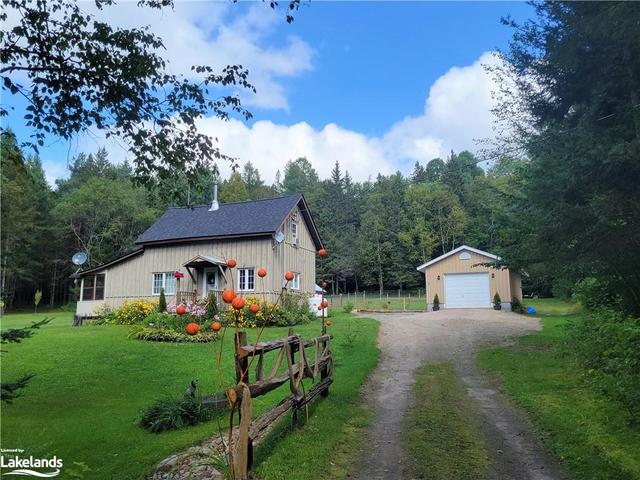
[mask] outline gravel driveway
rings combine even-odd
[[[380,320],[381,326],[378,340],[381,352],[379,365],[365,386],[366,397],[374,412],[374,421],[368,432],[360,464],[355,473],[355,478],[364,480],[401,478],[403,430],[403,417],[413,398],[414,370],[424,362],[452,361],[457,374],[467,389],[469,395],[478,407],[480,421],[491,460],[489,478],[504,480],[548,480],[562,478],[556,461],[543,451],[531,433],[526,417],[511,405],[482,374],[475,365],[474,352],[478,347],[508,342],[510,338],[541,329],[538,319],[510,313],[487,310],[450,309],[437,312],[412,313],[362,314]]]

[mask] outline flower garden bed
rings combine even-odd
[[[248,297],[239,311],[235,312],[231,304],[220,310],[213,297],[201,301],[182,304],[168,304],[165,311],[160,311],[158,303],[142,299],[125,302],[120,308],[113,310],[103,307],[96,312],[98,316],[94,323],[99,325],[104,324],[131,325],[132,329],[128,338],[147,341],[181,343],[203,343],[216,341],[218,337],[217,331],[223,326],[231,326],[241,328],[253,328],[266,326],[290,326],[307,323],[316,317],[308,310],[308,299],[302,294],[285,293],[280,304],[275,305],[256,296]]]

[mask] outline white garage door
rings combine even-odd
[[[489,273],[466,273],[464,274],[449,274],[445,275],[445,304],[446,308],[485,308],[491,306],[489,288]]]

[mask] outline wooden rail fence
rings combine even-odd
[[[326,335],[326,326],[320,336],[305,340],[290,329],[287,337],[272,341],[253,344],[247,344],[246,332],[236,332],[235,340],[236,385],[226,391],[226,395],[232,409],[239,411],[240,421],[239,426],[233,432],[229,432],[228,447],[229,462],[233,469],[235,480],[247,480],[252,468],[254,445],[262,441],[270,430],[287,412],[292,411],[294,424],[297,420],[299,411],[320,396],[327,397],[333,378],[333,359],[330,347],[330,335]],[[288,381],[291,393],[274,407],[256,419],[251,421],[251,399],[261,396],[282,386]],[[267,376],[264,372],[264,357],[269,351],[277,354],[274,365]],[[253,360],[257,360],[255,371],[255,381],[250,381],[249,368]],[[309,378],[317,382],[306,392],[302,383],[305,378]],[[309,361],[305,348],[313,347],[313,360]],[[279,367],[286,363],[287,367],[283,373],[278,373]]]

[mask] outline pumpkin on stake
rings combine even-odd
[[[218,353],[217,362],[221,386],[227,394],[227,398],[230,406],[230,419],[227,443],[227,451],[229,463],[232,471],[232,477],[235,478],[236,474],[235,470],[238,466],[234,458],[233,441],[233,436],[232,438],[234,413],[238,404],[238,400],[234,388],[228,389],[224,388],[224,382],[221,357],[222,353],[225,328],[223,332]],[[237,319],[241,313],[246,304],[245,300],[241,297],[236,295],[233,286],[233,274],[231,280],[232,289],[228,289],[223,292],[223,301],[232,306]],[[271,317],[277,306],[281,301],[288,285],[295,277],[293,273],[288,271],[284,276],[286,281],[278,297],[271,307],[269,311],[265,312],[267,317]],[[247,386],[242,383],[253,362],[257,357],[254,351],[245,370],[240,373],[240,377],[239,384],[244,385],[245,392],[249,393]],[[267,323],[266,320],[258,332],[254,345],[254,350],[260,342],[261,336]],[[262,267],[257,270],[258,275],[262,280],[267,274],[267,270]],[[259,304],[254,303],[249,307],[249,311],[260,310]],[[228,268],[234,268],[237,263],[231,258],[227,263]],[[238,324],[237,320],[235,326],[236,334],[235,338],[238,339]],[[326,250],[322,249],[324,253],[321,257],[326,256]],[[214,323],[211,327],[215,329],[217,325]],[[323,332],[326,331],[323,320]],[[264,283],[263,285],[263,298],[264,296]]]

